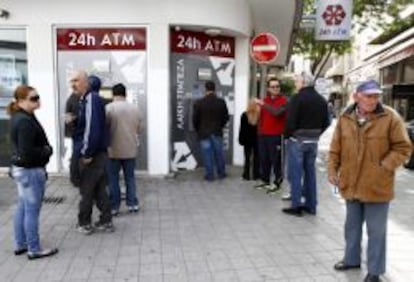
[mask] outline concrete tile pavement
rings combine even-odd
[[[41,216],[41,238],[44,246],[58,246],[60,251],[57,256],[37,261],[29,261],[24,257],[16,257],[12,254],[13,248],[12,218],[14,210],[15,192],[14,184],[6,177],[0,178],[0,281],[153,281],[178,282],[213,281],[221,282],[230,281],[245,282],[266,281],[362,281],[366,271],[365,263],[362,270],[340,273],[333,270],[332,265],[343,256],[343,235],[344,206],[342,201],[326,181],[323,158],[318,160],[319,205],[317,216],[306,216],[299,218],[284,215],[280,210],[288,204],[280,200],[281,193],[271,197],[260,191],[252,189],[254,183],[240,180],[240,168],[230,168],[228,179],[211,183],[202,182],[202,171],[180,174],[174,179],[138,178],[139,196],[143,207],[138,214],[123,213],[114,219],[116,232],[108,234],[96,233],[88,237],[76,232],[77,205],[79,198],[77,190],[71,187],[66,177],[52,177],[48,183],[47,196],[61,196],[66,199],[60,204],[48,203],[43,206]],[[388,261],[385,281],[414,281],[414,216],[412,210],[414,199],[414,172],[401,169],[397,172],[396,199],[391,205],[388,238]]]

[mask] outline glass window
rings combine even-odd
[[[414,82],[414,56],[412,56],[404,61],[403,75],[403,79],[402,82],[405,83],[410,83]]]
[[[381,70],[382,85],[391,85],[397,83],[398,65],[399,64],[395,64],[390,66],[389,66],[382,69]]]
[[[11,144],[9,134],[9,117],[6,112],[6,106],[10,103],[15,87],[21,84],[27,83],[27,63],[26,40],[26,33],[24,29],[0,29],[0,167],[8,166],[11,152]]]

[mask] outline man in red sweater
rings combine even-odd
[[[261,177],[262,183],[254,187],[259,189],[262,188],[271,191],[279,190],[283,179],[282,152],[282,133],[283,135],[286,119],[286,114],[287,98],[280,93],[280,81],[275,78],[270,78],[267,83],[267,95],[263,100],[255,99],[256,103],[261,106],[260,120],[258,126],[258,134]],[[273,185],[270,184],[271,172],[273,167],[274,176]]]

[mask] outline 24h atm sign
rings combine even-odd
[[[319,0],[318,3],[316,15],[316,23],[315,36],[316,40],[327,41],[336,41],[349,40],[350,36],[352,13],[352,0]]]

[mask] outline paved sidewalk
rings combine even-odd
[[[144,282],[159,281],[172,282],[221,281],[361,281],[366,273],[365,260],[362,270],[339,274],[331,267],[343,254],[343,234],[344,208],[343,203],[326,182],[324,172],[324,161],[318,160],[319,207],[317,216],[292,217],[283,214],[280,209],[288,204],[280,200],[281,194],[271,197],[262,192],[251,189],[254,183],[240,180],[241,171],[237,168],[231,168],[229,178],[212,183],[202,182],[201,171],[183,174],[174,179],[138,179],[139,195],[143,207],[138,214],[127,214],[124,206],[124,213],[113,220],[117,230],[110,234],[95,234],[88,236],[77,233],[75,229],[79,196],[76,189],[72,188],[65,177],[54,177],[48,183],[47,196],[62,196],[66,198],[61,204],[45,203],[41,215],[41,238],[45,246],[57,246],[61,252],[54,257],[35,261],[13,256],[12,217],[14,209],[15,191],[13,183],[7,178],[0,178],[0,281],[140,281]],[[413,213],[414,197],[414,172],[402,169],[398,173],[397,198],[392,204],[390,212],[387,274],[384,281],[414,281],[414,217]]]

